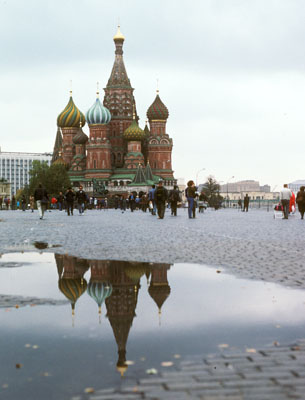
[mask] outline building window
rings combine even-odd
[[[96,168],[96,160],[93,161],[94,167],[95,170]]]

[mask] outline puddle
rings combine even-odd
[[[100,388],[119,385],[123,374],[126,382],[130,378],[145,376],[148,369],[165,370],[174,368],[180,357],[217,352],[222,348],[252,349],[274,343],[289,343],[304,336],[305,322],[305,291],[282,288],[274,284],[244,280],[225,274],[221,268],[217,270],[203,265],[140,263],[134,262],[86,260],[64,255],[56,255],[49,253],[4,254],[0,259],[0,313],[1,329],[0,398],[12,400],[17,398],[40,399],[67,399],[89,387]]]

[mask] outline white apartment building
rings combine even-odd
[[[52,158],[52,153],[33,153],[11,152],[2,152],[0,147],[0,179],[3,178],[11,184],[11,191],[10,196],[14,195],[18,190],[23,188],[25,185],[29,184],[29,172],[32,166],[34,160],[42,161],[46,161],[50,166]]]
[[[305,180],[297,180],[295,181],[294,181],[288,184],[288,188],[290,189],[295,193],[297,193],[300,189],[301,186],[305,186]]]

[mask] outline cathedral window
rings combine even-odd
[[[96,160],[93,161],[94,167],[95,170],[96,168]]]

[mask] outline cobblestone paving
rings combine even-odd
[[[288,346],[281,346],[259,350],[254,353],[236,352],[227,351],[217,355],[212,355],[202,358],[182,361],[178,370],[162,373],[150,379],[141,379],[130,384],[122,384],[121,389],[110,389],[98,390],[91,394],[74,396],[72,400],[126,400],[147,399],[151,400],[166,399],[175,399],[230,400],[238,400],[305,399],[305,340],[300,340],[296,344]]]
[[[123,214],[119,210],[99,211],[86,211],[85,215],[69,217],[63,212],[55,211],[47,212],[44,220],[39,220],[37,212],[5,211],[0,212],[0,252],[33,251],[35,241],[46,242],[50,245],[45,251],[63,253],[86,258],[127,260],[172,263],[177,262],[204,263],[218,268],[222,267],[236,276],[279,283],[286,286],[305,289],[305,222],[297,215],[285,220],[273,219],[273,213],[260,210],[251,210],[248,214],[228,209],[227,210],[209,211],[193,220],[188,220],[186,210],[179,210],[177,219],[167,212],[164,220],[159,220],[147,213],[127,211]],[[214,400],[227,399],[231,400],[250,399],[278,400],[285,399],[305,399],[305,339],[293,345],[262,349],[254,353],[227,353],[181,361],[180,369],[133,382],[129,381],[120,388],[97,390],[92,394],[74,396],[72,400],[159,399],[199,399]]]

